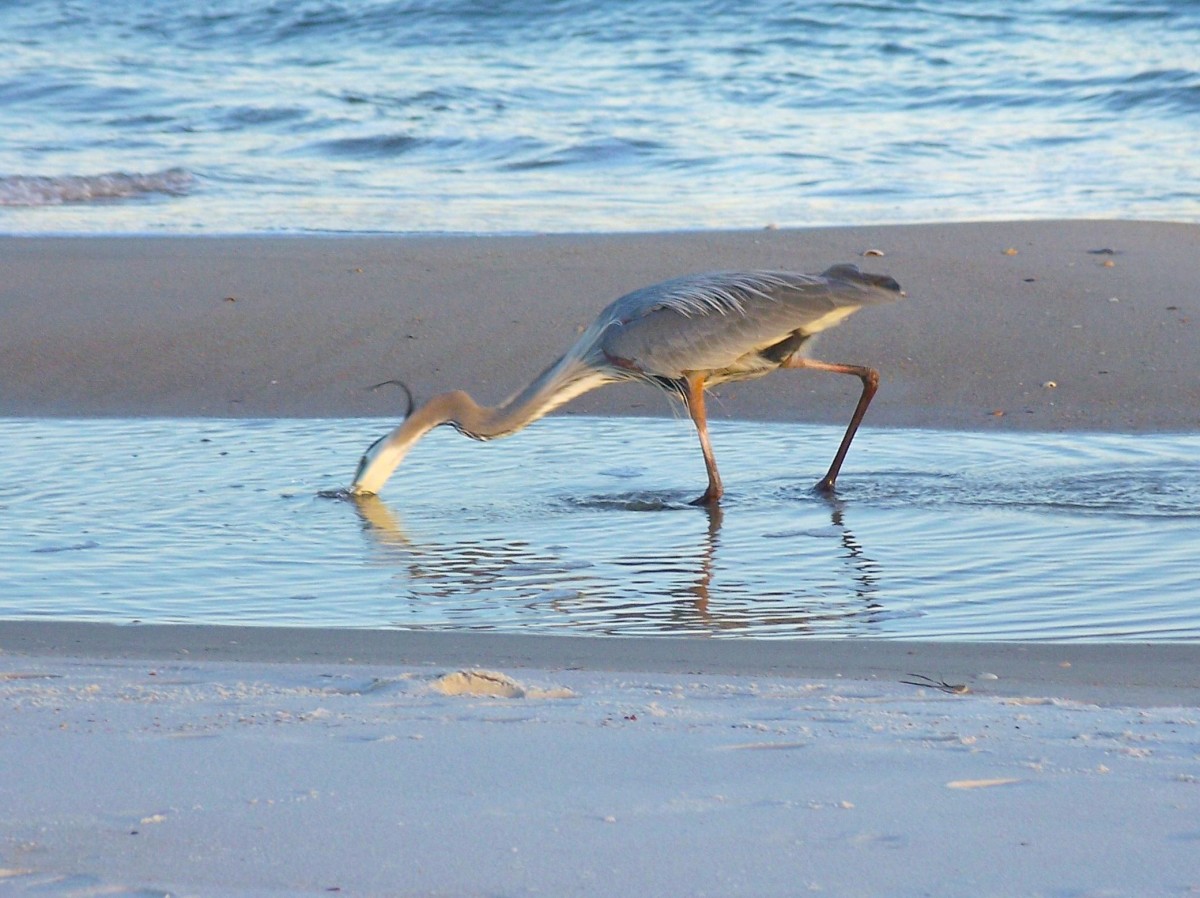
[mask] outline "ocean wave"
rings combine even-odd
[[[337,138],[318,142],[314,145],[314,149],[336,157],[367,159],[384,159],[402,155],[426,142],[405,133],[386,133],[382,134]]]
[[[0,2],[0,29],[7,53],[0,74],[0,223],[5,231],[144,230],[227,232],[290,230],[476,232],[649,230],[959,220],[1042,217],[1198,219],[1200,123],[1200,3],[1103,4],[907,3],[902,0],[839,0],[829,3],[704,0],[562,0],[538,5],[511,0],[181,0],[177,4]],[[183,162],[203,176],[203,196],[178,204],[171,197],[201,192],[186,171],[125,174]]]
[[[179,196],[187,194],[195,182],[195,176],[181,168],[171,168],[149,174],[117,172],[94,175],[40,176],[14,175],[0,178],[0,206],[49,206],[129,198],[155,193]]]

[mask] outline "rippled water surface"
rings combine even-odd
[[[1193,221],[1200,217],[1200,5],[1189,0],[1068,2],[850,0],[846,2],[667,0],[557,0],[551,3],[479,2],[475,0],[228,0],[17,2],[0,2],[0,230],[8,232],[223,232],[315,230],[409,232],[619,231],[1022,218],[1148,218]]]
[[[703,465],[687,422],[651,419],[554,418],[507,440],[477,445],[448,430],[431,433],[398,471],[381,498],[361,503],[317,496],[346,483],[360,451],[388,425],[372,420],[0,420],[6,458],[0,490],[0,618],[452,629],[603,634],[704,634],[758,637],[859,636],[955,639],[1179,640],[1200,638],[1200,435],[1014,435],[868,430],[855,443],[834,502],[810,494],[840,435],[829,428],[741,422],[714,425],[714,439],[729,493],[718,514],[687,505],[703,487]]]

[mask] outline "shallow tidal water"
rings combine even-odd
[[[687,634],[768,638],[818,636],[975,640],[1190,640],[1200,637],[1200,435],[998,434],[867,429],[858,436],[832,501],[811,494],[841,435],[837,427],[716,421],[712,435],[728,494],[718,513],[687,505],[704,488],[703,464],[688,421],[559,417],[495,443],[476,444],[444,428],[421,442],[377,499],[359,502],[317,495],[347,484],[360,452],[392,423],[375,420],[0,420],[6,457],[0,487],[0,618],[639,635]]]

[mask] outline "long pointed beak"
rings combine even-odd
[[[374,495],[374,491],[361,489],[359,485],[362,477],[378,453],[382,445],[391,434],[385,434],[372,443],[360,458],[349,491],[351,495]]]

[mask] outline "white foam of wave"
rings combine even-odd
[[[139,173],[112,172],[96,175],[40,176],[14,175],[0,178],[0,206],[45,206],[128,198],[150,193],[158,193],[178,196],[186,194],[194,183],[195,177],[184,169],[177,167],[147,174]]]

